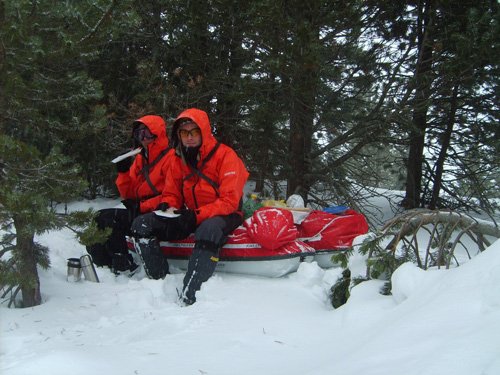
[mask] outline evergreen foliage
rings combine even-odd
[[[22,306],[27,307],[40,304],[41,299],[37,265],[45,268],[49,267],[48,249],[35,242],[35,235],[52,229],[59,228],[63,225],[60,218],[51,206],[51,202],[67,202],[78,197],[85,185],[78,176],[79,169],[72,164],[71,160],[64,156],[54,147],[48,155],[42,155],[37,148],[5,135],[0,135],[1,166],[0,193],[2,229],[6,231],[2,239],[2,257],[1,261],[2,289],[18,286],[14,291],[13,298],[17,294],[17,290],[22,291]]]
[[[391,277],[395,270],[404,263],[410,262],[425,270],[432,268],[447,268],[460,266],[460,262],[457,258],[455,252],[459,249],[466,252],[469,259],[477,253],[489,246],[496,239],[500,238],[500,228],[493,223],[479,221],[468,215],[458,212],[421,209],[407,211],[386,223],[384,227],[366,237],[359,247],[357,251],[366,258],[366,274],[357,276],[352,279],[349,288],[363,281],[374,279],[385,281],[380,293],[387,295],[391,293]],[[348,269],[348,257],[352,255],[352,251],[336,255],[332,260],[339,263],[344,269]],[[466,238],[470,242],[465,246]],[[475,244],[475,248],[471,244]]]
[[[67,220],[56,214],[53,204],[70,201],[81,196],[87,186],[82,178],[86,175],[88,180],[95,167],[95,160],[90,159],[89,147],[96,146],[93,135],[103,130],[103,109],[97,104],[101,94],[100,83],[89,78],[84,69],[87,59],[93,56],[92,47],[89,42],[101,24],[97,16],[102,14],[96,2],[83,2],[79,5],[67,3],[16,1],[3,1],[2,6],[0,32],[3,56],[0,77],[3,94],[0,98],[3,110],[0,119],[0,145],[1,153],[0,206],[3,229],[8,233],[3,237],[2,261],[2,289],[11,293],[9,304],[16,303],[24,307],[41,304],[40,285],[36,266],[49,267],[47,249],[35,242],[35,235],[63,226]],[[84,173],[76,162],[89,167]],[[19,290],[22,294],[22,299],[19,303],[16,298]],[[94,21],[94,27],[89,26],[88,20]]]
[[[333,308],[337,308],[346,303],[350,295],[351,273],[349,269],[344,269],[341,276],[331,288],[331,293],[330,297]]]

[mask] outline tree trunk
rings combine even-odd
[[[443,171],[444,171],[444,163],[446,159],[447,153],[450,145],[451,137],[453,130],[457,108],[458,85],[454,85],[453,91],[451,99],[450,108],[449,114],[447,122],[447,126],[442,138],[442,143],[440,151],[438,158],[436,162],[436,171],[433,184],[432,196],[429,205],[429,209],[434,209],[438,208],[438,201],[441,188]]]
[[[234,148],[237,152],[239,151],[237,145],[233,144],[235,139],[238,139],[236,124],[239,122],[241,104],[236,94],[238,91],[238,83],[242,73],[242,69],[244,65],[244,57],[241,52],[241,46],[243,37],[240,20],[234,14],[238,12],[235,8],[227,11],[233,16],[228,18],[222,28],[220,58],[221,64],[225,64],[225,71],[227,78],[221,82],[221,91],[217,98],[216,112],[217,116],[217,134],[220,141]]]
[[[294,66],[291,77],[290,98],[291,105],[290,110],[289,166],[290,170],[287,185],[287,196],[296,193],[301,194],[306,202],[311,183],[310,179],[311,167],[311,152],[316,95],[318,87],[318,78],[319,64],[318,57],[315,51],[319,42],[319,29],[316,25],[314,9],[308,8],[306,14],[297,15],[296,44],[293,51],[292,59]]]
[[[18,258],[16,265],[18,271],[20,275],[20,284],[22,295],[22,303],[23,307],[30,307],[40,305],[41,303],[40,283],[37,268],[37,264],[34,241],[34,234],[27,230],[27,226],[15,220],[14,221],[17,237],[16,251]]]
[[[299,97],[293,99],[293,104],[292,111],[290,115],[290,144],[289,148],[290,164],[290,171],[287,188],[287,196],[297,193],[306,197],[310,187],[310,183],[307,177],[310,172],[310,159],[312,128],[312,118],[308,119],[310,112],[301,101]]]
[[[433,21],[434,15],[433,0],[429,0],[424,2],[418,18],[419,28],[419,57],[417,62],[415,75],[416,87],[413,109],[412,127],[410,131],[410,139],[406,183],[406,194],[402,204],[407,209],[421,207],[422,177],[423,154],[425,143],[425,138],[427,126],[427,113],[429,106],[430,90],[433,78],[432,76],[433,40]]]
[[[5,99],[6,99],[5,90],[3,87],[0,91],[0,108],[4,109],[0,114],[0,129],[4,129],[4,124],[6,113],[5,109],[6,107]],[[5,67],[6,61],[6,52],[4,43],[0,43],[0,72],[3,72]],[[3,0],[0,4],[0,21],[3,25],[6,22],[5,17],[5,3]],[[2,87],[4,83],[2,80]]]

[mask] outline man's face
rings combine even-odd
[[[178,135],[184,147],[196,147],[200,146],[202,142],[202,138],[201,131],[197,124],[193,122],[182,123],[179,127]]]

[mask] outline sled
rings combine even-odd
[[[220,251],[218,264],[215,271],[271,277],[280,277],[298,270],[301,262],[309,262],[316,261],[321,268],[328,268],[340,266],[332,261],[332,255],[351,249],[353,240],[356,236],[364,234],[368,231],[368,226],[363,215],[353,210],[347,209],[337,214],[321,211],[305,211],[307,216],[299,218],[301,223],[297,224],[296,215],[286,209],[271,207],[255,210],[253,217],[248,219],[230,235]],[[167,258],[170,266],[185,271],[195,243],[194,233],[185,239],[174,241],[160,241],[160,249]],[[129,240],[129,248],[134,251],[132,242]]]
[[[220,251],[218,263],[216,267],[216,271],[223,272],[244,274],[271,277],[280,277],[293,272],[297,270],[301,262],[312,262],[315,252],[313,248],[302,242],[297,240],[292,241],[274,250],[267,249],[257,243],[251,241],[244,227],[239,227],[229,236],[227,241]],[[186,270],[189,258],[194,246],[194,235],[190,235],[189,237],[183,240],[175,241],[160,241],[160,247],[163,253],[168,259],[170,265],[181,270]]]

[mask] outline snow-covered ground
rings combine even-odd
[[[284,374],[401,375],[500,375],[500,241],[457,269],[423,271],[408,263],[400,267],[393,276],[393,296],[384,296],[378,293],[381,283],[377,281],[365,282],[354,288],[347,304],[335,310],[329,304],[328,291],[340,274],[340,269],[322,269],[315,263],[302,263],[297,272],[278,279],[219,273],[206,282],[198,295],[198,302],[188,307],[178,306],[176,288],[181,286],[183,273],[171,274],[161,281],[115,277],[107,269],[97,269],[101,283],[85,281],[70,283],[66,281],[66,258],[82,256],[86,252],[67,229],[42,235],[37,240],[50,248],[51,268],[40,273],[43,304],[34,308],[9,310],[4,304],[0,306],[0,375],[86,375],[90,374],[127,375],[183,374],[204,375]],[[79,202],[78,208],[111,206],[111,202]],[[360,262],[362,258],[354,256],[352,262]],[[354,269],[363,265],[351,264]]]

